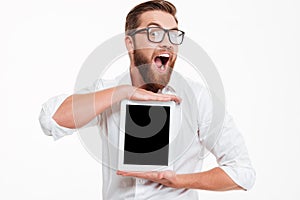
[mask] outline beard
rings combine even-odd
[[[173,69],[175,62],[175,60],[172,61],[171,58],[169,59],[168,66],[164,66],[166,67],[166,72],[162,73],[159,73],[156,68],[158,67],[152,62],[152,58],[148,58],[143,54],[141,50],[134,50],[134,64],[137,69],[138,69],[141,76],[145,84],[138,87],[157,93],[159,89],[163,89],[169,82]]]

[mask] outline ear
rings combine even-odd
[[[132,37],[127,35],[125,38],[125,43],[127,50],[130,55],[131,52],[132,54],[134,49],[134,45],[133,38]]]

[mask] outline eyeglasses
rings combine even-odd
[[[158,43],[162,42],[165,36],[165,33],[167,33],[170,42],[175,45],[179,45],[182,44],[184,37],[185,32],[177,29],[166,29],[159,27],[148,27],[146,28],[140,29],[133,32],[134,33],[132,33],[128,35],[133,36],[138,33],[145,31],[147,31],[147,36],[149,41],[154,43]]]

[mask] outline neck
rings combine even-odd
[[[130,68],[130,74],[132,85],[132,86],[136,87],[157,93],[159,90],[159,88],[162,88],[162,85],[157,84],[153,83],[150,83],[146,84],[139,71],[136,67],[132,66]]]

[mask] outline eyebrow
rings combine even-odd
[[[147,24],[147,28],[148,27],[152,25],[157,26],[163,28],[160,24],[153,22],[149,22],[151,23]],[[178,27],[173,27],[175,28],[169,28],[172,29],[177,29],[178,31]]]

